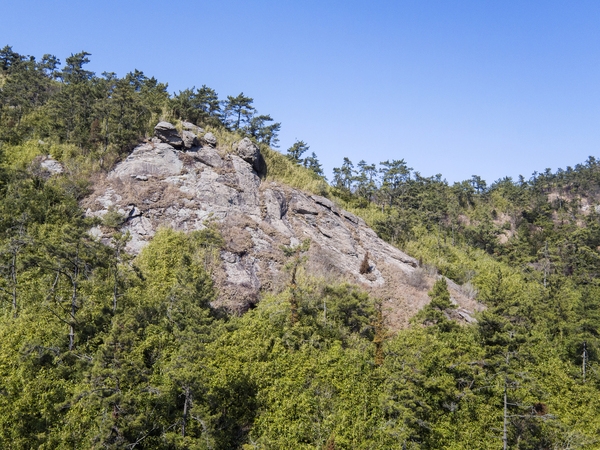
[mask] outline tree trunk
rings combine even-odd
[[[72,291],[70,319],[69,344],[69,351],[72,351],[74,349],[75,331],[75,318],[77,310],[77,294],[78,286],[79,264],[79,247],[77,251],[74,268],[73,270],[72,285],[73,286]]]
[[[11,271],[12,293],[12,297],[13,317],[17,317],[17,271],[16,266],[17,250],[16,247],[13,251],[11,265]]]
[[[292,270],[292,276],[290,284],[291,297],[290,302],[290,321],[292,326],[298,322],[298,306],[297,291],[296,274],[299,261],[295,261],[294,266]]]
[[[586,342],[583,343],[582,363],[582,375],[583,383],[587,382],[586,381],[586,374],[587,356],[588,358],[587,351]]]
[[[120,255],[120,243],[117,243],[115,263],[114,265],[113,286],[113,313],[116,313],[117,306],[118,290],[118,267]]]
[[[507,450],[508,448],[507,424],[508,418],[508,413],[507,390],[507,382],[505,378],[504,387],[503,402],[504,406],[503,415],[503,450]]]
[[[184,390],[185,395],[184,406],[182,421],[182,430],[181,428],[182,437],[185,437],[186,431],[187,419],[192,399],[191,392],[189,386],[186,386]]]

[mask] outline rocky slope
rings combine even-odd
[[[380,239],[360,218],[339,208],[329,199],[309,194],[275,182],[260,180],[266,168],[258,148],[246,138],[230,149],[219,147],[213,135],[208,133],[197,140],[183,132],[187,142],[174,136],[175,130],[161,122],[156,131],[158,137],[135,148],[128,158],[119,164],[103,179],[95,183],[93,194],[84,202],[89,216],[102,216],[110,211],[117,211],[125,218],[121,228],[132,235],[127,249],[134,254],[139,252],[161,226],[187,231],[202,229],[210,220],[218,223],[226,243],[220,254],[220,267],[213,273],[220,293],[217,305],[239,313],[246,310],[259,300],[261,290],[282,290],[289,275],[282,269],[286,261],[281,246],[294,246],[310,238],[306,271],[313,276],[350,282],[359,285],[386,302],[391,327],[402,327],[412,315],[428,302],[427,291],[436,276],[419,267],[416,260]],[[459,305],[456,318],[469,321],[478,304],[464,294],[459,286],[449,282],[452,297]],[[369,272],[361,274],[360,266],[368,251]],[[101,238],[106,239],[103,229],[99,227],[93,231]]]

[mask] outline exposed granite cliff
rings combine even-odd
[[[204,228],[207,220],[218,221],[226,244],[221,253],[222,270],[214,275],[220,294],[218,304],[234,312],[243,312],[258,300],[262,289],[281,289],[287,276],[282,270],[286,260],[280,247],[284,245],[296,245],[306,239],[311,241],[307,269],[312,275],[355,283],[386,301],[390,322],[395,326],[401,326],[419,309],[428,302],[427,291],[434,278],[419,268],[416,260],[380,239],[360,218],[339,208],[329,199],[309,194],[278,183],[261,181],[259,175],[264,169],[264,162],[257,147],[246,139],[237,144],[234,150],[219,148],[211,134],[208,140],[198,139],[205,144],[182,151],[158,138],[137,147],[102,180],[95,185],[93,194],[84,202],[88,215],[101,216],[110,211],[117,211],[126,218],[121,228],[130,232],[132,238],[127,249],[134,254],[139,252],[161,225],[187,231]],[[477,304],[462,294],[459,287],[450,282],[452,297],[460,305],[456,316],[468,321]],[[360,267],[367,251],[370,270],[365,274],[360,274]],[[99,227],[93,231],[103,239],[103,229]]]

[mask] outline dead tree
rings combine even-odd
[[[367,274],[371,272],[371,267],[369,263],[369,252],[367,251],[360,266],[359,272],[363,275]]]

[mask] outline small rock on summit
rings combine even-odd
[[[168,144],[175,148],[180,149],[184,145],[184,141],[178,133],[176,129],[172,124],[168,122],[162,121],[157,124],[154,129],[155,136],[163,142]]]
[[[217,141],[216,137],[210,132],[207,132],[202,138],[203,141],[209,146],[214,148],[215,146],[216,148]]]
[[[181,121],[182,129],[191,131],[197,134],[198,133],[203,133],[204,129],[190,122],[185,121]]]
[[[198,143],[197,136],[192,132],[187,130],[182,130],[182,134],[183,145],[186,150],[192,149],[191,148],[198,145]]]

